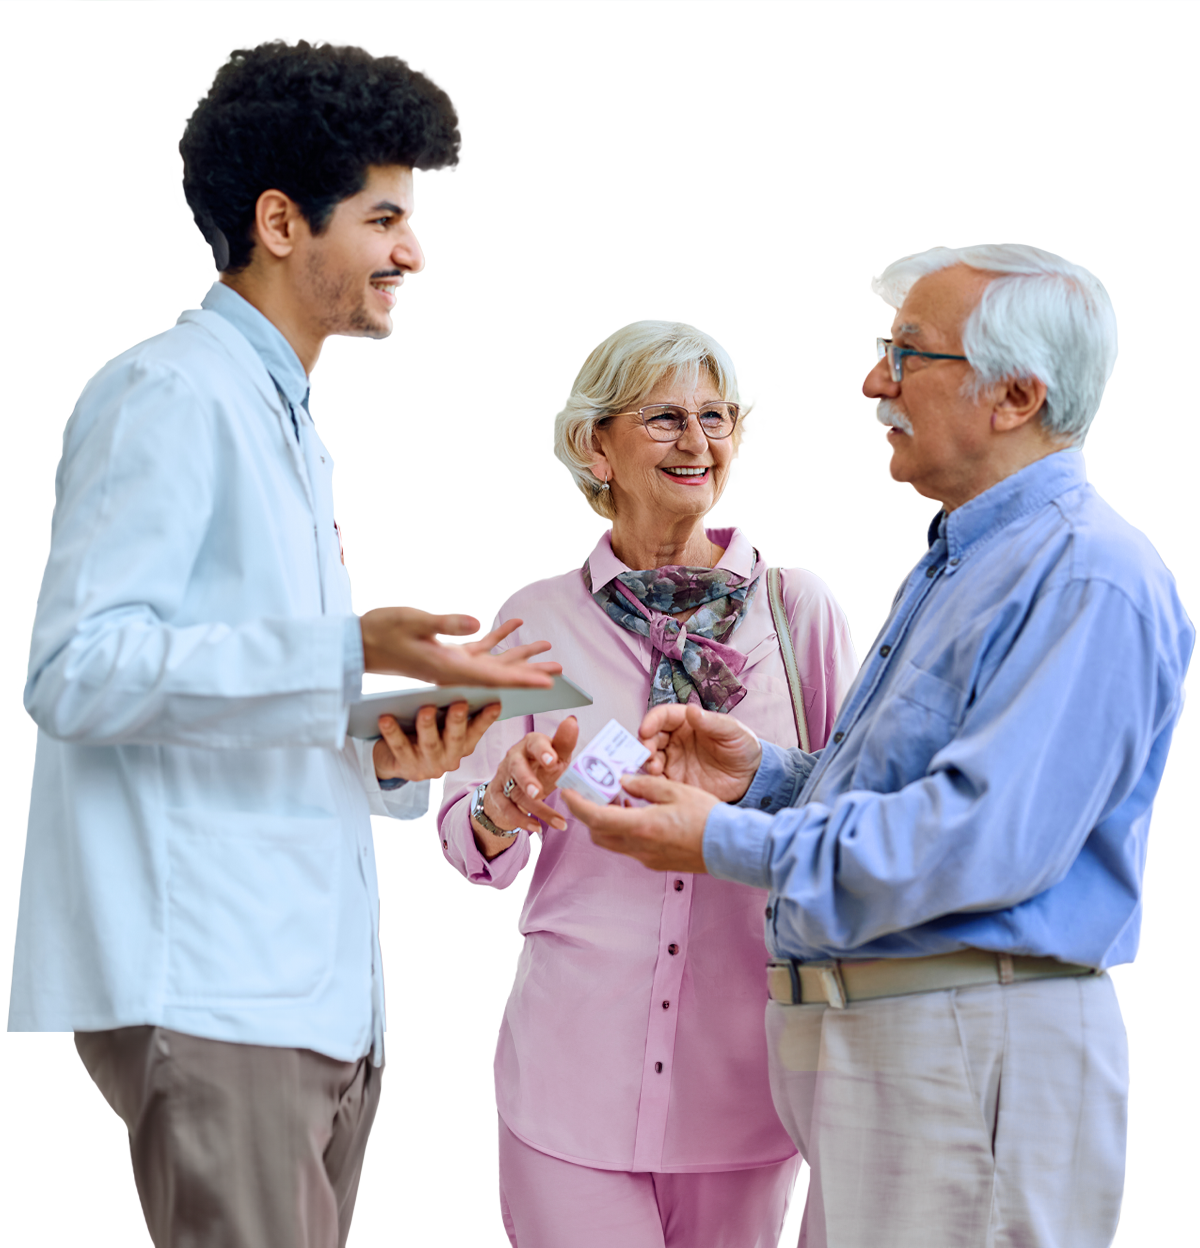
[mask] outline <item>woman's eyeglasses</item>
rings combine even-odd
[[[672,442],[678,440],[686,432],[692,410],[673,404],[654,404],[633,411],[621,412],[613,415],[636,415],[653,439],[660,442]],[[719,401],[703,405],[694,412],[698,419],[702,431],[709,440],[717,440],[729,437],[734,430],[739,414],[739,404]]]

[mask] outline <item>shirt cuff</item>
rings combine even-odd
[[[737,804],[737,808],[774,814],[792,805],[813,767],[812,757],[799,751],[787,751],[769,742],[761,742],[762,756],[758,769],[747,791]]]
[[[365,666],[360,622],[358,616],[350,615],[345,621],[343,648],[343,696],[346,706],[361,699],[362,693],[362,682]]]
[[[770,887],[769,868],[772,816],[721,804],[713,807],[706,822],[702,850],[707,871],[715,877],[765,889]]]

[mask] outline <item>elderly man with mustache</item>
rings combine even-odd
[[[832,1248],[1107,1245],[1115,1234],[1123,1182],[1127,1088],[1126,1034],[1106,968],[1135,957],[1148,824],[1181,701],[1194,635],[1171,576],[1148,541],[1107,506],[1087,481],[1080,449],[1116,357],[1116,324],[1105,288],[1086,270],[1031,246],[995,245],[931,251],[893,263],[873,287],[899,311],[863,388],[889,429],[892,476],[940,503],[924,554],[903,585],[822,751],[810,754],[761,743],[734,719],[683,706],[655,707],[641,724],[654,775],[625,778],[627,791],[652,805],[602,808],[565,795],[598,844],[635,857],[654,870],[702,871],[770,891],[765,930],[772,955],[767,1025],[775,1106],[813,1171],[801,1243]]]

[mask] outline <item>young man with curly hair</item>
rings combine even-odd
[[[233,53],[188,123],[182,142],[185,194],[221,273],[198,311],[107,364],[87,386],[67,427],[57,478],[51,549],[34,628],[25,704],[39,729],[9,1023],[14,1030],[72,1030],[87,1070],[128,1128],[136,1182],[154,1244],[220,1248],[332,1248],[345,1243],[382,1073],[383,998],[371,813],[413,819],[426,809],[428,780],[456,766],[496,717],[495,706],[468,721],[465,703],[451,708],[443,731],[426,707],[411,738],[386,716],[375,745],[346,739],[347,714],[365,671],[402,673],[445,684],[548,685],[557,665],[527,662],[545,643],[489,653],[519,620],[468,646],[441,645],[436,635],[474,632],[476,620],[392,607],[354,615],[332,506],[332,462],[308,413],[309,375],[329,334],[386,338],[398,286],[424,262],[411,226],[413,172],[458,162],[457,116],[445,92],[401,61],[348,47],[271,44]]]

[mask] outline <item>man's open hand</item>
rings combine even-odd
[[[468,635],[479,629],[479,622],[472,617],[461,615],[435,616],[412,608],[395,607],[370,610],[360,618],[365,671],[404,675],[439,685],[467,685],[497,687],[551,687],[553,676],[561,673],[561,665],[553,662],[529,663],[531,657],[550,649],[550,642],[542,641],[512,647],[500,655],[491,655],[490,650],[522,624],[520,619],[508,620],[476,642],[456,646],[439,642],[438,635]]]
[[[456,702],[447,708],[444,729],[439,733],[437,725],[437,710],[432,706],[422,707],[417,713],[414,733],[411,737],[402,730],[395,718],[389,715],[380,716],[378,722],[382,737],[374,744],[373,759],[378,779],[401,778],[410,781],[435,779],[457,768],[462,758],[470,754],[484,733],[498,718],[501,708],[499,703],[489,704],[469,719],[467,702]]]
[[[722,802],[735,803],[744,796],[758,769],[762,755],[761,745],[754,733],[730,715],[706,711],[694,704],[664,704],[649,710],[639,729],[639,738],[652,753],[644,768],[649,775],[663,775],[669,780],[703,789]]]
[[[574,816],[589,827],[592,839],[600,847],[633,857],[651,870],[706,873],[703,855],[703,834],[707,818],[717,799],[699,789],[655,776],[625,775],[621,784],[629,794],[656,804],[643,807],[625,807],[615,804],[604,806],[593,803],[570,790],[560,790],[562,797]]]

